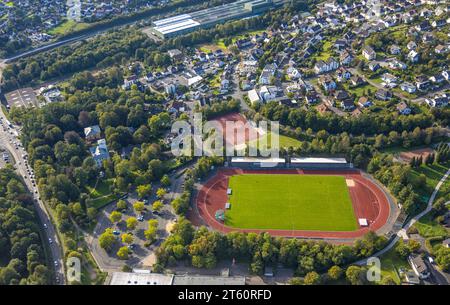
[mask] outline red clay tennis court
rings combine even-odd
[[[389,218],[390,210],[389,202],[384,193],[377,185],[368,179],[361,175],[360,171],[352,170],[300,170],[282,169],[260,170],[232,169],[220,169],[212,178],[207,181],[199,191],[195,199],[195,203],[197,206],[197,211],[190,213],[189,217],[194,224],[200,224],[203,222],[215,230],[225,233],[234,231],[249,232],[268,232],[274,236],[294,237],[303,238],[348,239],[358,238],[370,231],[376,231],[383,227]],[[216,219],[215,214],[219,209],[224,209],[228,198],[227,191],[229,177],[239,174],[252,174],[250,173],[265,174],[288,174],[311,175],[336,175],[343,176],[350,182],[348,187],[355,215],[357,219],[363,218],[367,220],[368,226],[360,227],[354,231],[317,231],[295,230],[272,230],[250,229],[241,229],[229,227],[225,225],[220,221]]]

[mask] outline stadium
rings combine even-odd
[[[221,23],[231,20],[246,18],[258,15],[273,8],[282,4],[284,0],[240,0],[235,2],[198,11],[192,13],[179,15],[159,20],[153,22],[150,31],[155,35],[164,39],[186,34],[201,28],[209,28]]]
[[[388,196],[370,177],[354,168],[342,158],[294,158],[287,161],[283,159],[242,158],[233,158],[227,163],[229,167],[218,169],[199,189],[195,198],[195,213],[197,218],[194,223],[205,224],[211,228],[224,233],[233,231],[250,232],[268,232],[274,236],[320,239],[356,239],[371,231],[382,233],[389,230],[388,220],[395,208]],[[272,167],[267,167],[269,163]]]

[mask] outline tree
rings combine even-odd
[[[116,242],[117,241],[116,238],[112,232],[113,231],[111,228],[107,228],[100,236],[99,239],[99,243],[100,247],[106,250],[106,251],[110,251],[113,246]]]
[[[167,193],[165,189],[161,188],[159,188],[156,193],[158,198],[163,198],[163,196]]]
[[[129,251],[127,246],[124,246],[122,247],[117,251],[117,255],[119,259],[123,260],[127,260],[129,257]]]
[[[147,240],[151,243],[153,243],[156,239],[157,236],[158,222],[156,219],[152,219],[148,221],[148,225],[149,225],[148,229],[144,231],[144,235]]]
[[[395,250],[398,254],[399,255],[404,258],[408,257],[411,253],[410,248],[405,245],[406,244],[402,241],[401,240],[395,249]]]
[[[343,272],[342,268],[336,265],[330,268],[327,273],[329,277],[333,280],[336,280],[340,279],[343,273]]]
[[[132,244],[134,240],[133,235],[132,235],[128,233],[123,233],[125,234],[122,234],[121,238],[123,243],[128,244]]]
[[[164,205],[160,200],[158,200],[154,202],[152,206],[153,211],[158,212],[160,212]]]
[[[117,209],[122,210],[126,209],[127,208],[127,204],[126,201],[122,200],[119,200],[117,203]]]
[[[113,211],[110,215],[110,217],[109,218],[112,223],[117,223],[121,221],[122,219],[122,213],[121,213],[117,211]]]
[[[151,184],[146,184],[144,185],[139,185],[137,188],[138,197],[140,198],[144,198],[146,196],[152,195],[151,194],[152,187]]]
[[[134,210],[137,212],[141,212],[143,211],[145,207],[144,203],[140,201],[136,201],[133,205]]]
[[[127,229],[130,230],[134,230],[137,226],[138,222],[136,218],[134,217],[129,217],[126,221]]]
[[[365,270],[361,267],[355,266],[351,266],[347,268],[346,273],[346,277],[349,282],[353,285],[361,285],[365,283],[364,278]]]
[[[160,179],[162,185],[166,187],[170,186],[171,182],[169,177],[166,173],[161,179],[161,181]]]
[[[408,248],[410,252],[416,252],[421,248],[421,244],[417,240],[409,239],[407,245]]]
[[[320,276],[317,272],[313,271],[308,273],[307,273],[304,278],[304,284],[307,285],[316,285],[320,284]]]

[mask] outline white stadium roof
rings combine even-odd
[[[231,161],[231,162],[236,163],[285,163],[285,159],[283,158],[260,158],[242,157],[233,157]]]
[[[345,158],[313,158],[306,157],[304,158],[293,158],[291,159],[291,163],[314,163],[333,164],[346,164],[347,162]]]

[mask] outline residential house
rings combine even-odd
[[[336,89],[336,84],[330,75],[320,75],[318,83],[325,89],[323,90],[328,91]]]
[[[275,76],[277,68],[278,67],[274,64],[267,64],[263,69],[260,76],[259,80],[259,84],[262,85],[269,85],[271,81],[271,78]]]
[[[108,160],[110,158],[109,151],[106,144],[106,140],[105,139],[101,139],[97,141],[97,146],[92,147],[89,149],[92,156],[97,165],[97,166],[102,167],[102,164],[104,160]]]
[[[184,57],[182,52],[180,50],[176,49],[170,49],[172,50],[168,50],[167,52],[170,58],[175,61],[181,61],[183,58]]]
[[[410,62],[415,63],[419,61],[420,57],[418,53],[414,50],[411,50],[408,54],[408,56],[407,56]]]
[[[391,54],[393,55],[397,55],[401,53],[401,48],[397,45],[393,44],[395,45],[392,45],[389,49]]]
[[[310,105],[315,104],[319,101],[319,96],[317,92],[315,91],[311,91],[307,93],[306,92],[305,98],[306,102]]]
[[[367,108],[373,105],[373,104],[369,99],[368,97],[364,96],[363,96],[359,98],[357,104],[362,108]]]
[[[354,58],[352,54],[346,50],[340,54],[340,64],[345,66],[350,65]]]
[[[369,46],[365,46],[362,51],[362,55],[368,60],[374,60],[376,57],[376,52]]]
[[[341,66],[338,70],[337,68],[335,75],[338,82],[340,82],[347,81],[352,75],[348,70],[342,67]]]
[[[427,266],[424,261],[420,255],[410,255],[408,258],[408,262],[409,262],[415,274],[421,279],[425,279],[429,277],[430,273]]]
[[[248,91],[248,96],[249,100],[252,105],[259,103],[262,101],[258,93],[255,89],[251,89],[253,90]]]
[[[419,75],[421,76],[417,76],[415,80],[416,82],[416,86],[419,90],[424,91],[429,89],[430,85],[430,83],[429,78],[424,75]]]
[[[410,41],[407,45],[407,49],[410,51],[415,50],[417,47],[417,43],[416,45],[415,41]]]
[[[375,95],[377,99],[384,101],[390,100],[392,97],[392,93],[390,91],[383,89],[378,89]]]
[[[381,66],[376,62],[369,62],[369,66],[368,64],[369,70],[372,70],[370,71],[375,72],[381,68]]]
[[[389,73],[384,73],[381,77],[382,80],[387,84],[392,84],[397,82],[398,78],[395,76]]]
[[[276,99],[278,95],[279,91],[279,89],[275,86],[262,86],[260,90],[259,95],[263,101],[268,102]]]
[[[352,111],[355,107],[354,103],[353,102],[350,98],[348,98],[342,101],[341,102],[341,107],[344,109],[342,110],[348,111]]]
[[[431,26],[429,21],[428,20],[424,20],[426,21],[423,21],[419,24],[416,26],[415,25],[415,29],[419,32],[426,31],[430,30]]]
[[[432,76],[429,78],[431,82],[435,83],[436,84],[440,84],[445,81],[445,80],[444,76],[440,73],[441,74],[436,74]]]
[[[443,45],[439,45],[435,47],[435,53],[438,54],[444,54],[448,52],[449,51],[449,47]]]
[[[431,25],[432,25],[433,28],[442,27],[446,25],[447,23],[445,19],[437,19],[439,20],[434,20]]]
[[[412,93],[416,92],[417,88],[412,84],[408,82],[405,82],[400,85],[401,90],[406,91],[404,92]]]
[[[396,108],[397,108],[398,112],[403,115],[407,115],[411,114],[411,110],[408,106],[404,101],[403,101],[399,103]]]
[[[442,240],[442,245],[446,248],[450,248],[450,238],[445,239],[443,242]]]
[[[354,75],[356,76],[352,76],[350,80],[352,85],[356,87],[357,86],[363,85],[365,82],[360,76]]]
[[[314,69],[317,74],[329,72],[335,70],[339,67],[339,63],[335,60],[332,58],[330,58],[326,61],[320,60],[315,64]]]
[[[84,131],[85,137],[87,141],[94,141],[100,139],[101,135],[101,131],[99,126],[98,125],[94,125],[89,127],[84,128]]]
[[[450,70],[445,70],[441,73],[442,75],[445,79],[445,80],[449,81],[450,79]]]
[[[433,98],[426,98],[425,101],[430,107],[437,108],[443,107],[447,106],[449,102],[449,99],[445,94],[441,96],[436,96]]]

